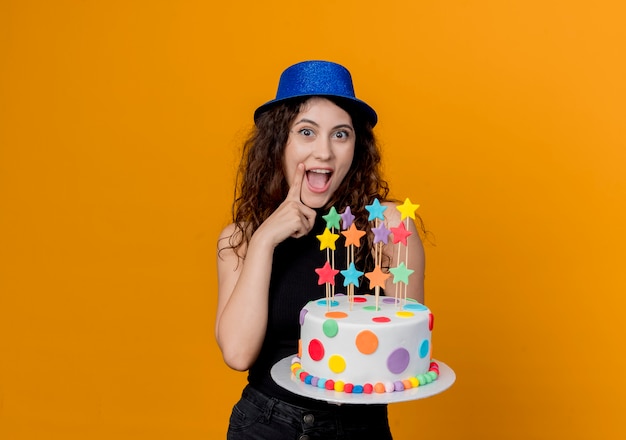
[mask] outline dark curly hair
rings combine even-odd
[[[289,188],[283,167],[283,157],[291,126],[302,107],[311,97],[292,99],[274,106],[259,116],[253,129],[244,144],[235,187],[235,199],[232,209],[232,218],[236,229],[225,248],[231,248],[238,252],[243,244],[247,244],[255,231],[286,198]],[[365,206],[371,204],[376,197],[382,202],[388,200],[389,188],[381,173],[381,155],[371,125],[350,102],[331,97],[325,97],[343,109],[351,115],[356,136],[353,161],[346,176],[324,209],[328,210],[332,205],[341,210],[349,205],[356,218],[355,223],[358,229],[369,232],[371,227]],[[362,262],[366,268],[373,269],[373,264],[371,260],[372,234],[368,233],[368,246],[359,247],[356,260]]]

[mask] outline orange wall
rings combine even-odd
[[[243,1],[211,6],[213,2],[117,1],[1,1],[0,5],[0,439],[223,439],[229,413],[246,378],[224,366],[212,335],[216,293],[215,236],[228,220],[238,145],[251,122],[253,108],[271,98],[281,69],[294,62],[315,57],[342,62],[352,70],[358,94],[378,110],[387,171],[396,196],[416,201],[436,243],[427,245],[427,301],[436,314],[435,357],[454,367],[459,379],[449,391],[430,399],[391,406],[391,423],[397,439],[597,439],[626,438],[623,416],[626,405],[626,357],[624,353],[626,178],[624,15],[623,2],[537,1],[324,1],[313,3]]]

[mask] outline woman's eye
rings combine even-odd
[[[349,137],[349,133],[346,131],[339,131],[335,133],[335,138],[340,139],[346,139]]]
[[[313,131],[309,129],[305,128],[304,128],[300,130],[299,129],[299,133],[304,136],[311,136],[313,135]]]

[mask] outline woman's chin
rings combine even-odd
[[[312,194],[301,194],[301,202],[308,207],[313,209],[317,209],[322,208],[328,203],[329,197],[325,194],[314,195]]]

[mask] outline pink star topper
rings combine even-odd
[[[315,271],[319,276],[318,285],[321,285],[325,283],[329,283],[334,286],[335,284],[335,275],[340,272],[338,270],[332,269],[329,262],[327,261],[322,268],[315,269]]]

